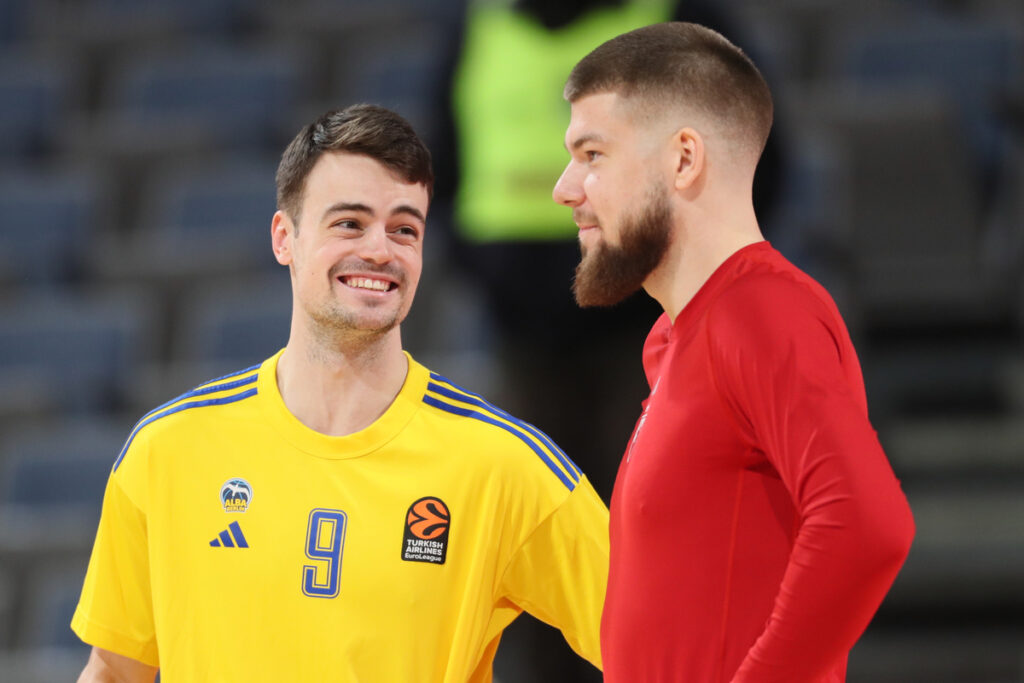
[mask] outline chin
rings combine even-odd
[[[356,321],[351,327],[356,330],[363,332],[385,334],[399,326],[399,320],[396,316],[395,318],[366,320]]]

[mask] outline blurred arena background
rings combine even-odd
[[[472,166],[526,142],[509,105],[485,108],[473,68],[488,58],[490,20],[557,44],[611,2],[473,2],[458,0],[0,0],[0,680],[10,683],[73,680],[88,655],[68,627],[93,539],[106,475],[130,428],[148,410],[202,381],[260,361],[286,343],[290,303],[287,273],[272,260],[268,239],[277,159],[292,134],[322,110],[365,100],[394,108],[412,121],[433,150],[439,181],[429,224],[423,283],[403,338],[416,358],[540,426],[561,442],[608,500],[616,465],[644,394],[639,348],[657,310],[638,298],[622,311],[572,314],[568,285],[576,250],[569,212],[555,213],[560,230],[539,239],[520,224],[516,236],[488,241],[468,225],[475,198],[486,221],[493,191]],[[768,239],[833,292],[861,354],[874,424],[911,501],[919,531],[907,565],[850,660],[850,683],[919,681],[997,683],[1024,682],[1024,10],[1018,0],[733,0],[689,2],[661,2],[652,10],[718,27],[754,57],[774,89],[778,117],[758,208]],[[501,682],[601,680],[548,628],[521,617],[506,636],[494,671]],[[506,70],[482,81],[504,87],[497,102],[547,103],[559,128],[529,133],[554,161],[537,157],[535,197],[547,197],[566,157],[560,140],[569,116],[557,80],[519,86],[511,71],[547,47],[513,42],[498,55]],[[503,197],[513,211],[528,191]],[[569,66],[551,69],[562,80]]]

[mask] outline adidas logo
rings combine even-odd
[[[209,542],[210,547],[225,547],[230,548],[234,547],[243,548],[249,548],[248,544],[237,521],[231,523],[227,530],[221,531],[218,537]]]

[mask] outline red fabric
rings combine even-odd
[[[847,654],[870,620],[904,561],[915,529],[909,507],[868,420],[866,398],[859,364],[847,331],[831,298],[817,283],[790,264],[765,241],[734,253],[711,277],[672,325],[665,315],[655,323],[644,349],[644,366],[652,389],[621,465],[611,503],[611,566],[601,634],[607,683],[676,682],[843,682]]]

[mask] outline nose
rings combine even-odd
[[[575,207],[581,204],[584,200],[585,196],[577,166],[574,161],[570,161],[553,188],[552,197],[555,202],[570,207]]]
[[[389,262],[393,257],[391,249],[391,242],[383,225],[373,225],[367,227],[359,241],[357,253],[359,257],[368,262],[380,264]]]

